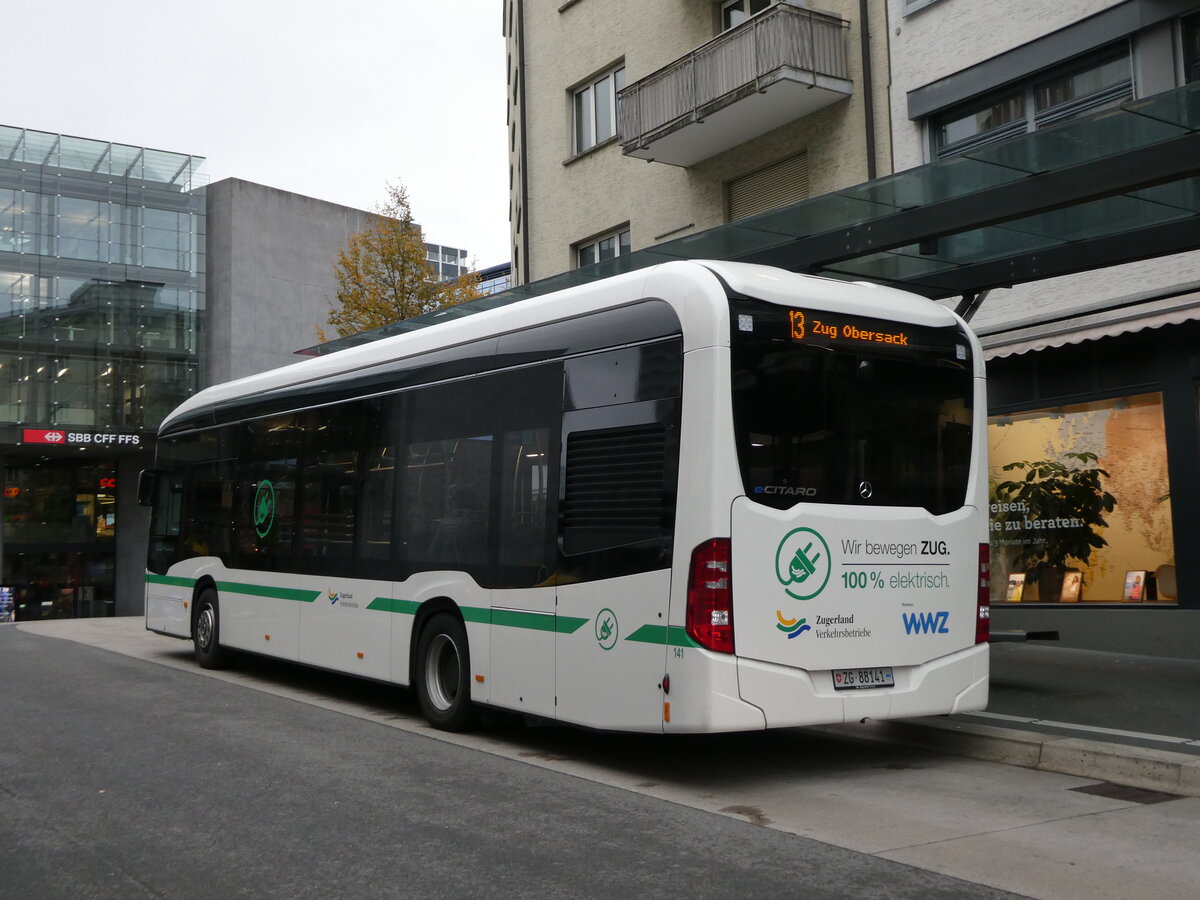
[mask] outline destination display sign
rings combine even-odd
[[[971,364],[970,341],[957,324],[932,326],[879,317],[830,312],[814,307],[786,307],[743,298],[731,298],[731,328],[734,348],[781,343],[821,350],[832,350],[857,355],[882,356],[969,369]]]
[[[830,316],[819,312],[814,313],[791,308],[788,312],[790,334],[794,341],[817,340],[827,342],[842,340],[851,342],[885,344],[906,347],[910,345],[910,336],[904,329],[896,326],[885,328],[876,320],[869,322]]]

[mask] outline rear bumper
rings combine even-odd
[[[985,709],[988,697],[989,659],[987,643],[975,646],[920,665],[894,668],[895,687],[866,690],[836,691],[830,671],[812,671],[743,659],[738,660],[739,697],[763,710],[768,728],[860,721],[864,719],[902,718],[972,711]]]

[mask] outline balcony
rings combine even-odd
[[[628,156],[685,167],[690,166],[845,98],[853,93],[846,53],[847,21],[781,2],[620,92],[618,100],[623,154]]]

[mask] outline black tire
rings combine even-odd
[[[211,669],[221,668],[228,664],[230,653],[220,645],[220,618],[217,592],[212,588],[205,588],[196,600],[196,613],[192,630],[195,659],[202,668]]]
[[[422,713],[434,728],[449,731],[466,731],[476,723],[476,712],[471,702],[469,649],[465,627],[459,619],[448,613],[437,613],[424,625],[417,647],[416,686]]]

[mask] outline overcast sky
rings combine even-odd
[[[509,261],[507,162],[505,150],[505,55],[500,0],[457,0],[453,4],[410,0],[214,0],[48,0],[20,3],[3,3],[4,59],[8,86],[0,100],[0,123],[203,156],[209,181],[236,177],[358,208],[373,209],[384,199],[386,181],[401,181],[408,187],[412,208],[429,241],[466,248],[478,267]]]

